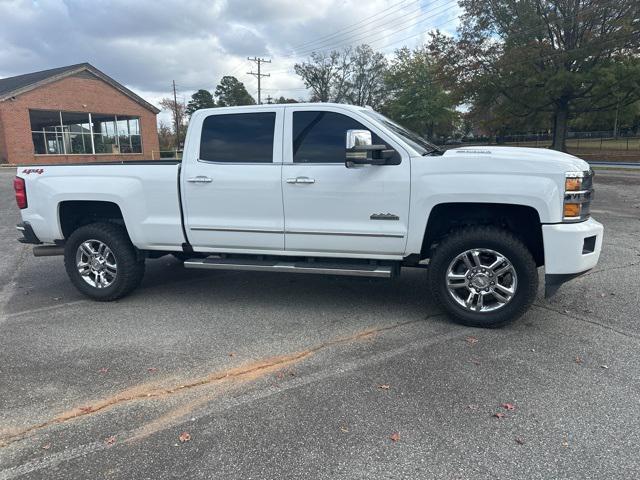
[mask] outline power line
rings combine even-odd
[[[402,31],[415,27],[419,24],[438,16],[443,13],[444,9],[455,3],[455,0],[450,0],[429,10],[424,11],[418,15],[408,19],[395,19],[400,21],[392,22],[387,25],[398,27],[405,25],[403,28],[397,29],[390,35],[392,37]],[[349,43],[342,43],[326,45],[322,48],[326,50],[332,49],[338,49],[358,43],[364,43],[373,44],[387,39],[383,37],[367,42],[366,40],[373,37],[379,36],[379,32],[370,32],[366,33],[361,33],[349,39]],[[318,50],[317,49],[291,54],[284,55],[283,58],[291,58],[296,56],[303,57]],[[437,25],[412,36],[420,35],[436,28],[441,25]],[[291,70],[276,70],[271,73],[279,73],[288,72]],[[459,19],[455,17],[441,24],[442,25]],[[392,42],[391,45],[399,42]]]
[[[375,20],[361,27],[358,32],[346,35],[344,38],[331,40],[307,49],[299,50],[295,53],[286,55],[287,57],[294,56],[305,56],[315,51],[339,48],[346,45],[352,45],[356,43],[362,43],[367,38],[380,36],[380,32],[376,30],[381,28],[387,31],[393,29],[407,25],[402,30],[413,27],[425,21],[436,17],[441,14],[457,1],[453,0],[449,0],[438,5],[439,0],[435,0],[428,5],[430,8],[424,10],[422,4],[415,9],[404,13],[401,17],[393,18],[383,18]],[[392,35],[396,34],[399,30],[395,30]],[[385,22],[377,25],[378,22]]]
[[[270,77],[270,74],[261,74],[261,63],[271,63],[271,60],[267,60],[257,57],[252,57],[254,58],[247,57],[247,60],[257,63],[257,74],[252,71],[246,73],[256,77],[258,81],[258,105],[262,104],[261,103],[261,77]]]
[[[391,12],[402,10],[407,5],[405,0],[394,4],[386,9],[359,21],[339,31],[299,45],[293,48],[294,52],[281,56],[284,58],[291,58],[305,56],[320,49],[336,48],[337,45],[342,45],[350,39],[352,44],[360,37],[367,38],[377,34],[377,32],[368,32],[362,37],[363,32],[348,35],[344,38],[340,39],[336,37],[341,37],[354,30],[356,26],[360,25],[359,29],[371,26],[382,21],[386,21],[385,27],[399,26],[411,22],[419,23],[435,15],[426,16],[427,14],[436,10],[454,3],[457,0],[450,0],[429,10],[424,11],[416,16],[407,18],[407,14],[420,11],[422,10],[422,5],[408,12],[401,18],[396,18],[389,21],[387,18]],[[298,52],[294,49],[317,43],[314,47]],[[367,20],[383,14],[386,14],[384,18],[380,18],[367,22]],[[235,75],[241,66],[237,66],[231,74]],[[421,17],[425,17],[419,21],[415,21]],[[332,41],[328,39],[334,37]]]
[[[355,23],[338,30],[331,34],[320,37],[310,41],[304,42],[296,46],[294,46],[292,50],[296,51],[297,49],[302,48],[307,48],[307,46],[336,36],[340,36],[348,32],[352,31],[360,25],[368,20],[383,14],[389,15],[392,11],[401,9],[405,7],[408,0],[403,0],[390,6],[378,12]],[[398,6],[401,5],[403,6],[394,9],[394,7]]]

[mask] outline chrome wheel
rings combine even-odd
[[[467,310],[474,312],[486,312],[498,310],[506,305],[514,297],[517,287],[517,275],[515,269],[509,259],[500,253],[489,249],[470,249],[457,256],[449,265],[446,276],[447,288],[450,296],[461,306]]]
[[[98,240],[92,239],[80,244],[76,252],[76,261],[77,269],[84,281],[93,287],[98,288],[106,288],[113,284],[117,275],[117,265],[115,256],[109,247],[104,243]]]

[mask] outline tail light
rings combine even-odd
[[[15,197],[17,205],[21,210],[27,208],[27,196],[25,183],[24,179],[20,178],[21,177],[16,177],[13,182],[15,193]]]

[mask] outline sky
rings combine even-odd
[[[293,64],[305,60],[312,51],[324,51],[367,43],[373,48],[389,55],[402,45],[413,47],[421,43],[429,31],[437,28],[446,33],[454,33],[460,10],[455,0],[230,0],[0,0],[0,78],[87,61],[157,106],[161,98],[170,96],[172,80],[176,82],[179,100],[187,101],[192,93],[201,88],[213,91],[223,75],[234,75],[244,83],[251,95],[257,97],[257,80],[246,73],[256,68],[247,58],[256,56],[270,59],[272,63],[263,65],[263,72],[271,76],[262,80],[263,98],[283,96],[303,100],[309,95],[302,81],[293,71]],[[170,115],[165,111],[158,118],[167,121]]]

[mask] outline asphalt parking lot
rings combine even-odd
[[[346,478],[511,479],[638,478],[640,468],[640,172],[598,171],[593,216],[606,225],[604,248],[598,268],[567,285],[549,302],[540,295],[531,311],[517,323],[499,330],[468,329],[448,322],[426,292],[424,271],[407,270],[395,281],[260,273],[186,271],[170,256],[149,262],[143,286],[128,298],[109,304],[95,303],[82,297],[68,282],[60,257],[34,258],[28,247],[15,242],[18,216],[10,183],[15,171],[0,168],[0,479],[23,478],[71,479],[264,478]]]

